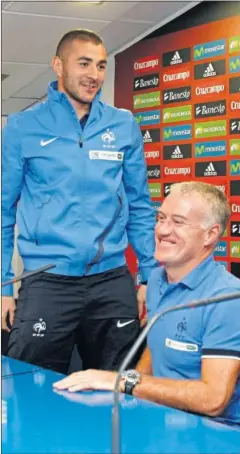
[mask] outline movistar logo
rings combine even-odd
[[[209,56],[213,57],[225,54],[226,50],[226,40],[224,39],[220,39],[222,40],[218,40],[210,42],[200,44],[196,46],[194,46],[194,60],[198,60],[203,59]]]
[[[229,62],[230,71],[231,73],[238,72],[240,71],[240,57],[234,57],[230,59]]]
[[[196,48],[194,51],[194,56],[195,60],[197,58],[199,58],[204,55],[204,47],[199,47],[201,48]]]
[[[172,137],[172,133],[173,135],[172,130],[173,129],[166,129],[168,130],[164,130],[164,138],[166,139],[170,139],[168,138]]]
[[[205,149],[204,145],[200,146],[196,146],[196,156],[201,155],[204,153]]]
[[[240,175],[240,160],[235,160],[230,162],[230,174],[233,175]]]
[[[142,119],[143,119],[142,115],[138,115],[140,116],[136,116],[135,118],[138,124],[141,123]]]

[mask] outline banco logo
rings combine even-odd
[[[144,151],[145,159],[159,159],[160,157],[160,152],[158,151]]]
[[[240,101],[236,101],[232,100],[230,103],[230,109],[232,112],[239,111],[240,113]]]
[[[183,144],[179,145],[175,145],[165,146],[163,148],[163,158],[164,160],[183,159],[187,159],[192,157],[191,144]]]
[[[163,93],[163,104],[166,104],[175,103],[187,101],[191,99],[191,88],[190,86],[186,86],[188,87],[174,88],[170,90],[164,90]]]
[[[233,155],[240,155],[240,139],[231,139],[230,142],[230,154]]]
[[[232,176],[236,176],[240,175],[240,160],[231,160],[229,164],[230,164],[230,175]],[[239,183],[240,185],[240,182]]]
[[[229,93],[232,94],[240,93],[240,77],[234,77],[229,79]]]
[[[236,73],[240,72],[240,57],[231,57],[229,60],[229,69],[230,73]]]
[[[172,83],[179,82],[183,81],[184,82],[189,80],[191,76],[191,73],[190,69],[191,68],[180,71],[177,72],[176,69],[174,72],[173,70],[164,72],[162,77],[163,83]]]
[[[229,53],[231,53],[240,52],[240,35],[236,36],[234,36],[229,38]]]
[[[150,191],[151,198],[156,198],[161,197],[161,184],[159,183],[150,183],[148,184],[149,188],[149,193]]]
[[[175,183],[172,182],[170,183],[165,183],[164,186],[164,197],[166,197],[170,194],[171,186],[171,185]]]
[[[198,96],[207,96],[216,94],[225,93],[226,91],[226,85],[224,81],[223,83],[217,84],[210,84],[202,86],[199,86],[195,87],[195,95]]]
[[[180,176],[180,175],[185,177],[186,175],[191,176],[192,172],[192,168],[190,167],[170,167],[166,166],[165,168],[164,166],[164,175],[171,176]]]
[[[191,139],[192,137],[192,125],[190,124],[185,124],[187,125],[183,125],[168,127],[163,128],[163,135],[164,133],[163,141],[171,141],[180,140]]]
[[[198,177],[210,177],[225,176],[226,174],[226,161],[216,161],[214,162],[199,162],[195,163],[195,176]]]
[[[155,88],[159,87],[159,74],[157,73],[153,73],[155,74],[151,74],[144,76],[135,78],[134,80],[133,87],[133,91],[146,90],[144,89]]]
[[[240,269],[239,262],[232,262],[230,263],[231,269],[231,274],[232,274],[237,277],[240,278]]]
[[[191,49],[189,48],[183,48],[185,49],[181,49],[173,51],[168,52],[163,54],[162,61],[162,65],[163,67],[177,65],[188,62],[191,60]]]
[[[220,241],[217,245],[214,251],[214,256],[227,256],[227,242],[225,241]]]
[[[210,157],[225,156],[226,154],[227,147],[226,145],[226,141],[212,141],[210,142],[200,142],[195,144],[195,157],[198,158]]]
[[[151,92],[146,94],[140,95],[135,95],[133,98],[134,109],[136,110],[145,108],[159,106],[160,104],[160,91],[154,91],[156,92]]]
[[[240,133],[240,118],[233,118],[235,119],[230,119],[229,130],[230,134],[233,135],[237,134],[238,136]]]
[[[232,222],[231,222],[230,226],[231,236],[234,237],[240,237],[240,222],[234,221]]]
[[[240,185],[238,180],[234,180],[230,181],[230,196],[240,196]],[[239,212],[240,214],[240,210],[239,208]]]
[[[195,138],[198,139],[217,136],[222,136],[226,135],[226,120],[220,120],[216,121],[212,121],[204,122],[200,123],[200,122],[195,123]]]
[[[147,167],[147,173],[148,179],[155,179],[160,178],[160,165],[150,165],[148,166]]]
[[[214,77],[225,74],[226,70],[226,67],[225,60],[217,60],[217,61],[206,63],[199,64],[194,66],[194,78],[195,80],[207,78],[212,77]]]
[[[239,258],[240,258],[240,241],[231,241],[230,244],[230,257]]]
[[[160,140],[160,129],[156,129],[157,128],[153,129],[145,129],[141,130],[142,135],[144,144],[152,143],[161,141]]]
[[[150,71],[159,67],[159,60],[157,56],[150,56],[148,57],[142,58],[134,62],[133,67],[135,72],[150,72]]]
[[[226,53],[226,40],[224,39],[220,39],[222,40],[218,40],[201,44],[194,46],[194,60],[199,60],[204,59],[209,57],[213,57],[223,55]]]
[[[187,121],[192,119],[192,105],[184,105],[184,106],[168,108],[163,109],[163,123],[169,123],[183,121]]]
[[[134,114],[135,119],[139,125],[139,126],[143,126],[155,124],[159,124],[160,122],[160,110],[155,110],[151,111],[148,111],[137,113]]]
[[[194,108],[195,114],[195,118],[203,118],[208,117],[221,116],[226,115],[226,100],[219,100],[221,101],[217,101],[205,103],[195,104]]]

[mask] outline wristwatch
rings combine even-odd
[[[133,390],[136,385],[141,382],[141,376],[139,372],[135,370],[131,369],[123,372],[122,372],[121,376],[122,377],[120,378],[125,380],[124,385],[125,385],[124,392],[127,394],[132,395]]]

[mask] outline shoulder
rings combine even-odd
[[[112,116],[113,117],[121,119],[126,119],[127,121],[131,120],[132,122],[134,119],[134,117],[131,111],[126,109],[118,108],[105,103],[101,101],[99,103],[101,109],[106,113]]]
[[[233,291],[240,292],[240,279],[235,276],[229,272],[228,272],[224,266],[219,263],[215,262],[213,275],[208,278],[212,280],[212,293],[217,296],[217,295],[225,292],[226,293],[233,293]]]
[[[46,102],[42,102],[40,103],[35,105],[23,111],[12,114],[8,116],[8,121],[6,127],[17,128],[21,128],[21,126],[27,123],[32,121],[35,117],[37,115],[42,112],[46,110]]]

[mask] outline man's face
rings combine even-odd
[[[86,104],[90,104],[102,86],[106,75],[107,57],[104,46],[100,44],[96,45],[90,42],[75,40],[66,47],[62,61],[55,57],[55,64],[54,68],[57,73],[59,80],[59,90],[64,92],[72,99],[78,102]]]
[[[156,242],[155,257],[159,262],[167,267],[180,267],[189,263],[197,263],[201,261],[204,252],[205,241],[207,237],[207,230],[202,226],[204,219],[204,214],[206,207],[203,200],[198,194],[194,193],[182,195],[176,190],[165,199],[159,211],[158,218],[158,222],[155,229],[155,238]]]

